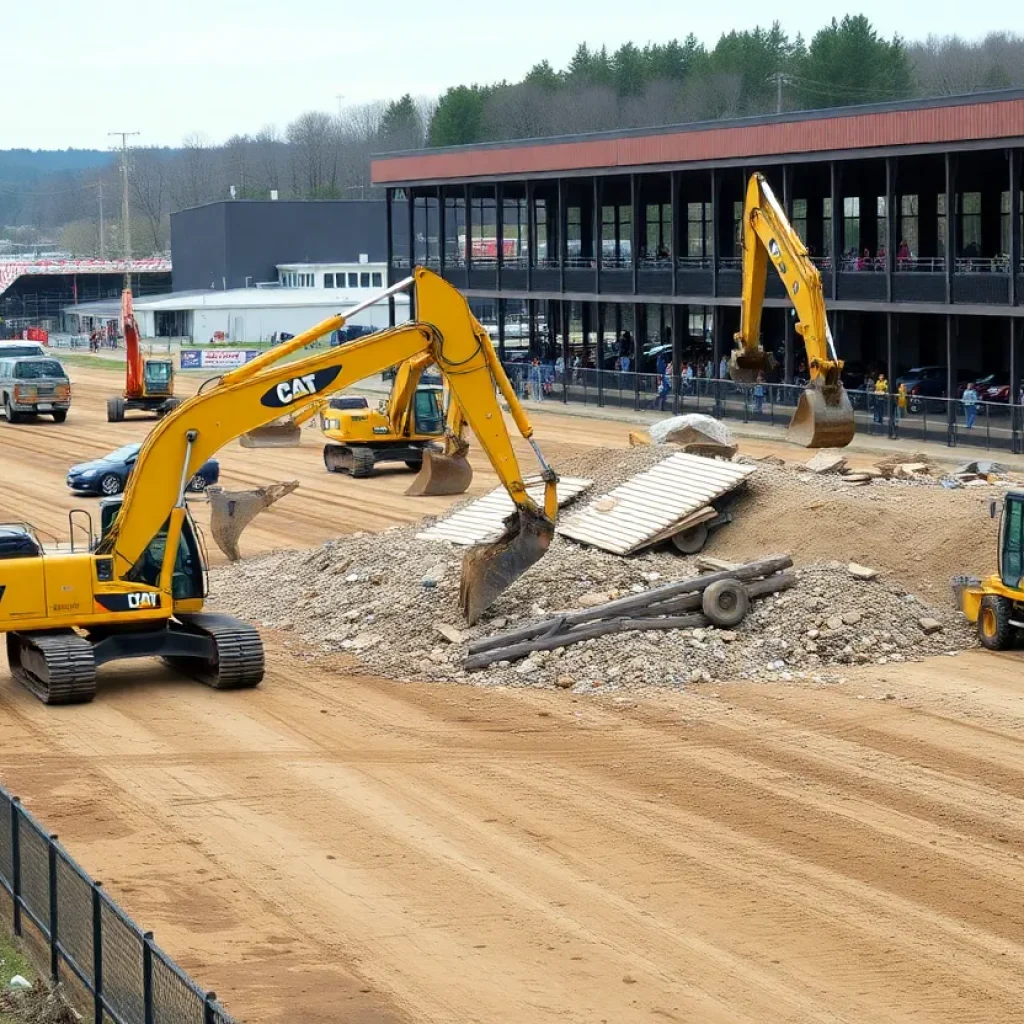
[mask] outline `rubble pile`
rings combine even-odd
[[[466,627],[457,609],[462,548],[415,539],[423,525],[397,528],[378,534],[352,534],[311,551],[278,552],[211,571],[214,606],[266,628],[294,632],[313,653],[350,656],[352,670],[394,678],[570,688],[676,686],[694,681],[731,678],[835,680],[850,665],[907,661],[973,646],[973,633],[950,603],[946,565],[919,559],[952,558],[963,572],[967,536],[976,533],[976,494],[935,491],[960,512],[937,521],[912,489],[927,486],[918,480],[878,480],[875,487],[850,491],[837,475],[802,474],[763,462],[738,506],[734,522],[716,533],[712,554],[724,558],[754,558],[787,551],[794,555],[799,581],[792,590],[756,601],[744,621],[733,631],[706,628],[611,634],[467,674],[463,667],[469,641],[511,629],[559,612],[593,605],[699,574],[702,556],[687,559],[669,545],[627,559],[581,546],[556,535],[548,554],[510,587],[475,627]],[[665,457],[665,451],[646,446],[614,452],[593,449],[559,464],[562,474],[592,477],[598,494]],[[904,507],[945,532],[934,546],[914,523],[900,517]],[[914,569],[933,585],[929,604],[915,596]],[[884,557],[898,547],[905,561]],[[860,534],[878,541],[856,547]],[[819,517],[802,510],[829,509]]]

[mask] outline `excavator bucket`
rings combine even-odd
[[[259,513],[299,487],[299,481],[294,480],[270,485],[247,491],[225,491],[221,486],[212,486],[207,489],[207,496],[211,510],[210,526],[212,535],[218,547],[232,563],[241,557],[238,543],[242,531]]]
[[[811,381],[802,394],[789,426],[787,436],[790,441],[808,448],[838,448],[847,446],[853,438],[855,426],[853,409],[845,389],[841,383],[827,384],[820,377]]]
[[[301,441],[301,428],[292,422],[275,422],[243,434],[239,436],[239,444],[246,448],[270,448],[293,447],[298,446]]]
[[[546,553],[554,536],[554,525],[542,512],[520,509],[505,521],[506,530],[504,535],[494,543],[477,545],[469,550],[463,560],[460,590],[460,602],[463,613],[469,624],[474,624],[488,607],[523,573]]]
[[[463,494],[469,487],[473,478],[472,467],[464,453],[444,454],[425,450],[421,467],[417,475],[404,493],[408,496],[434,496]]]
[[[760,373],[766,373],[775,367],[776,361],[771,353],[759,348],[753,350],[743,349],[735,349],[729,361],[729,374],[731,379],[738,383],[755,383]]]

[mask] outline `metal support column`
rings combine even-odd
[[[446,259],[446,199],[444,186],[437,186],[438,214],[438,251],[439,265],[441,276],[443,276]]]
[[[599,294],[601,290],[601,268],[603,260],[603,209],[601,203],[601,190],[599,177],[595,174],[592,184],[593,224],[592,230],[593,234],[594,260],[595,271],[594,278],[594,288],[595,294]]]
[[[499,292],[502,288],[503,267],[504,259],[504,190],[503,183],[499,181],[495,186],[496,221],[495,226],[496,248],[496,287]]]
[[[885,263],[886,285],[886,301],[893,302],[893,276],[897,244],[896,239],[898,212],[896,202],[896,186],[898,167],[896,157],[886,157],[886,236],[885,241],[886,259]]]
[[[784,382],[792,385],[794,374],[794,338],[793,319],[790,309],[786,308],[783,312],[784,324]]]
[[[956,327],[954,314],[948,313],[946,317],[946,349],[947,383],[946,393],[950,400],[947,404],[947,444],[953,446],[956,442],[956,402],[952,400],[956,394],[957,379],[956,350],[956,339],[955,335]]]
[[[1016,318],[1009,316],[1008,321],[1009,347],[1009,367],[1010,389],[1009,395],[1011,419],[1011,446],[1014,454],[1019,454],[1021,450],[1021,438],[1020,434],[1021,422],[1020,410],[1024,398],[1020,386],[1020,371],[1018,367],[1017,350],[1018,322]]]
[[[631,247],[632,292],[635,296],[638,292],[639,216],[639,191],[637,187],[636,174],[630,174],[631,220]]]
[[[834,159],[830,164],[830,202],[831,206],[830,231],[831,238],[830,242],[832,273],[831,299],[835,302],[838,298],[839,273],[842,263],[842,201],[839,195],[841,182],[841,170]]]
[[[607,313],[607,304],[599,302],[596,305],[596,327],[597,333],[595,355],[595,362],[597,386],[597,401],[599,407],[604,405],[604,370],[606,357],[605,352],[605,321]]]
[[[571,324],[571,301],[561,301],[560,306],[561,328],[562,332],[561,345],[561,353],[563,366],[562,383],[562,397],[563,403],[568,403],[568,384],[571,368],[570,334]]]
[[[682,345],[683,325],[688,323],[689,307],[675,304],[671,307],[672,331],[672,349],[671,353],[672,371],[672,407],[674,415],[679,413],[679,399],[681,388],[681,371],[683,344]],[[660,389],[662,381],[658,381],[658,386]],[[686,317],[682,316],[685,311]]]
[[[387,274],[387,281],[389,285],[394,283],[393,266],[394,257],[393,244],[393,190],[389,188],[385,190],[386,230],[387,239],[386,244]],[[389,327],[393,328],[396,323],[396,309],[394,296],[388,296],[388,307]]]
[[[955,201],[956,189],[955,179],[956,173],[956,156],[948,151],[945,156],[945,300],[947,304],[953,302],[953,277],[955,264],[956,230],[956,205]],[[956,393],[951,386],[947,393],[951,397]]]
[[[557,184],[557,209],[556,213],[559,281],[559,289],[560,293],[565,293],[565,265],[567,246],[567,211],[565,178],[559,178]]]
[[[641,343],[641,328],[646,334],[645,308],[642,304],[633,302],[633,350],[631,360],[631,368],[633,372],[634,394],[634,409],[640,409],[640,366],[643,347]],[[634,256],[634,269],[635,267],[635,254]]]
[[[526,220],[527,240],[527,262],[526,279],[528,292],[532,290],[533,269],[535,252],[535,212],[534,189],[532,181],[527,180],[525,187],[526,193],[527,216]]]
[[[890,436],[895,436],[895,419],[893,405],[893,399],[895,375],[894,328],[894,314],[888,310],[886,317],[887,368],[886,373],[888,384],[888,406],[887,410]]]
[[[472,225],[471,187],[467,184],[463,188],[465,215],[465,240],[464,263],[466,275],[466,286],[471,288],[472,256],[472,240],[473,236]]]
[[[670,177],[671,240],[668,247],[671,259],[672,291],[673,296],[678,295],[678,270],[681,236],[680,219],[681,175],[679,171],[672,171]]]
[[[415,263],[415,224],[414,220],[415,210],[414,191],[410,188],[406,190],[407,200],[408,257],[410,273]],[[409,313],[411,319],[415,319],[415,294],[413,289],[408,292],[410,300]]]
[[[498,351],[499,359],[503,364],[506,359],[506,330],[507,300],[499,297],[497,300],[497,319],[498,341]]]
[[[1011,305],[1018,305],[1024,298],[1019,292],[1018,281],[1022,251],[1021,226],[1020,222],[1021,206],[1020,199],[1021,177],[1021,150],[1011,149],[1009,155],[1010,232],[1010,284],[1009,301]]]
[[[720,185],[719,175],[715,169],[710,169],[711,202],[711,222],[712,256],[711,264],[712,280],[712,288],[711,293],[713,297],[717,297],[719,293],[718,282],[719,251],[717,227]],[[704,243],[706,247],[706,231],[707,227],[702,220],[705,232]]]

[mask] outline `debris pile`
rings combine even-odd
[[[854,664],[900,662],[974,646],[972,630],[949,605],[948,582],[953,573],[986,569],[994,547],[993,527],[984,512],[985,497],[977,491],[920,490],[923,482],[880,478],[874,488],[848,489],[839,475],[802,473],[763,462],[736,507],[733,526],[713,534],[707,554],[686,558],[669,543],[626,559],[555,536],[548,554],[510,587],[474,628],[458,617],[461,547],[416,539],[422,524],[371,534],[352,534],[311,551],[278,552],[211,570],[214,605],[263,627],[295,633],[293,647],[343,657],[351,670],[401,679],[569,687],[668,685],[720,678],[833,680]],[[646,592],[736,563],[756,561],[772,550],[792,552],[796,582],[790,590],[755,601],[743,622],[729,630],[700,625],[649,631],[619,631],[466,672],[470,643],[557,616]],[[559,463],[561,472],[595,479],[595,491],[607,490],[665,457],[664,449],[646,446],[613,452],[595,449]]]

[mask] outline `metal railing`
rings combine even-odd
[[[151,932],[143,932],[105,892],[100,882],[92,881],[57,841],[22,806],[19,799],[0,786],[0,889],[9,897],[13,933],[47,956],[49,977],[53,983],[63,982],[71,994],[84,991],[95,1024],[231,1024],[232,1020],[213,994],[200,989],[155,943]]]
[[[568,371],[551,364],[534,366],[527,361],[506,361],[504,367],[518,395],[527,400],[572,403],[588,406],[685,413],[702,412],[718,418],[775,426],[787,426],[804,389],[803,384],[744,384],[729,380],[701,377],[666,381],[662,374],[569,366]],[[942,443],[950,447],[967,446],[1024,453],[1024,406],[982,401],[966,405],[959,399],[909,397],[906,409],[900,408],[896,395],[851,389],[847,392],[854,410],[856,433],[899,440],[912,439]]]

